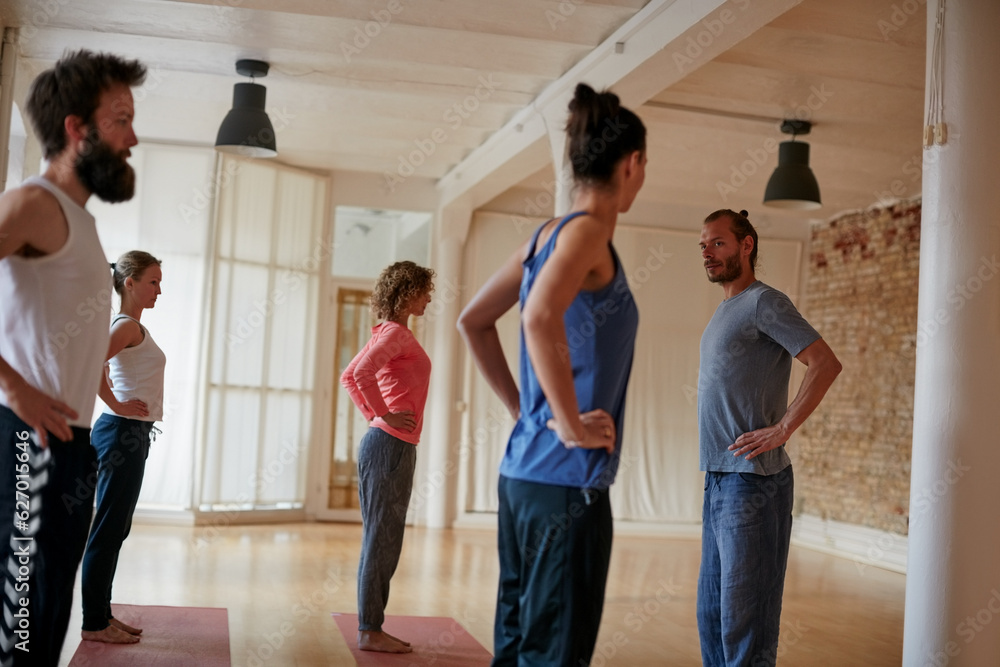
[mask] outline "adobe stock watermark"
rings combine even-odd
[[[511,215],[511,221],[519,235],[525,227],[532,228],[537,224],[536,219],[546,217],[548,212],[555,202],[556,191],[561,179],[556,178],[550,181],[541,181],[542,191],[536,195],[525,197],[521,214]],[[572,186],[571,182],[566,185]]]
[[[450,305],[456,302],[461,297],[467,287],[446,277],[438,280],[435,287],[430,304],[426,308],[423,318],[428,324],[433,322],[444,313],[445,309]]]
[[[193,188],[193,194],[191,199],[178,205],[178,212],[181,218],[186,224],[190,224],[196,220],[198,216],[212,205],[219,193],[231,185],[245,166],[247,160],[233,159],[223,160],[224,166],[219,174],[212,173],[200,188]],[[272,121],[274,132],[266,128],[262,128],[256,137],[252,138],[247,145],[247,150],[264,144],[274,139],[274,135],[284,130],[295,120],[296,116],[290,113],[284,108],[270,108],[267,112]]]
[[[60,497],[63,506],[67,513],[72,513],[76,507],[85,505],[89,506],[93,503],[99,479],[103,475],[109,474],[114,470],[128,464],[134,464],[134,457],[126,455],[123,451],[127,446],[128,454],[132,455],[148,444],[149,440],[144,431],[144,427],[134,423],[117,432],[118,446],[112,449],[104,461],[94,460],[91,471],[85,478],[77,477],[73,493],[63,492]]]
[[[395,171],[387,171],[383,172],[384,184],[390,192],[394,192],[396,187],[402,184],[436,152],[437,147],[450,139],[448,130],[440,126],[433,129],[426,137],[412,140],[415,148],[408,153],[398,155]],[[495,73],[479,77],[477,86],[473,92],[444,111],[441,119],[451,131],[456,130],[478,110],[482,103],[487,101],[501,85],[494,79]]]
[[[949,462],[947,467],[939,478],[931,485],[912,494],[912,504],[910,508],[910,527],[919,526],[924,521],[935,504],[945,497],[949,489],[960,481],[966,473],[972,472],[971,466],[964,465],[960,458]]]
[[[957,640],[949,640],[941,651],[928,653],[925,667],[946,667],[951,663],[951,659],[960,656],[963,647],[971,643],[978,635],[989,627],[994,619],[1000,612],[1000,592],[996,586],[989,591],[990,595],[982,607],[956,625],[955,633],[964,641],[960,644]]]
[[[557,11],[550,9],[546,9],[545,14],[545,18],[550,28],[554,32],[560,24],[566,22],[576,11],[579,6],[585,4],[586,0],[562,0],[557,7]]]
[[[645,260],[628,273],[627,280],[616,284],[613,289],[615,296],[609,297],[592,308],[592,318],[566,330],[567,344],[557,344],[558,352],[566,359],[573,351],[583,347],[610,321],[615,321],[614,317],[630,300],[634,301],[634,297],[668,261],[674,253],[664,251],[662,243],[658,246],[648,246]],[[631,291],[632,299],[626,294]]]
[[[912,528],[920,525],[934,505],[944,498],[950,488],[959,482],[972,468],[962,463],[961,458],[949,462],[944,472],[934,483],[911,494],[910,519],[909,523]],[[901,546],[902,536],[887,533],[882,535],[876,540],[868,540],[868,546],[864,556],[855,556],[853,560],[859,574],[863,576],[868,566],[886,567],[885,557],[894,549]]]
[[[71,0],[41,0],[33,3],[31,12],[27,19],[28,23],[20,28],[20,40],[24,43],[31,40],[38,32],[38,30],[47,26],[57,17],[64,7],[70,4]]]
[[[919,322],[916,337],[916,344],[918,348],[925,345],[946,325],[951,321],[952,317],[964,308],[978,295],[985,285],[995,277],[1000,269],[1000,262],[994,254],[990,257],[981,256],[975,267],[974,273],[967,278],[964,282],[955,284],[947,293],[946,300],[951,308],[940,307],[929,317],[925,317]]]
[[[572,501],[564,512],[551,514],[545,527],[535,529],[533,546],[526,544],[522,554],[525,561],[532,563],[555,545],[556,541],[572,528],[574,522],[587,514],[589,506],[596,502],[597,495],[610,493],[608,489],[616,475],[630,469],[642,459],[626,449],[619,452],[618,468],[607,467],[598,475],[592,489],[580,489],[580,500]]]
[[[280,285],[263,298],[254,299],[251,311],[237,320],[226,336],[228,349],[232,350],[249,340],[259,328],[263,326],[278,309],[288,301],[289,296],[302,287],[308,280],[310,275],[317,273],[322,261],[332,255],[337,244],[332,241],[317,238],[309,255],[296,261],[291,268],[286,269],[278,278]]]
[[[751,662],[751,667],[762,667],[776,664],[783,664],[782,659],[790,649],[799,643],[803,637],[811,628],[802,623],[798,618],[794,622],[781,625],[779,633],[779,641],[777,647],[766,649],[760,653],[754,655]]]
[[[574,170],[579,173],[586,173],[589,166],[607,151],[609,147],[619,139],[625,130],[629,128],[629,124],[622,121],[621,116],[617,115],[613,118],[606,118],[599,134],[595,133],[590,139],[584,152],[575,154],[571,159]]]
[[[572,159],[573,171],[586,172],[589,166],[608,150],[622,135],[630,127],[619,115],[612,118],[606,118],[603,125],[590,139],[585,150],[575,155]],[[512,215],[511,220],[519,234],[524,227],[534,227],[535,221],[526,216],[543,217],[555,201],[555,197],[558,186],[562,184],[571,189],[575,185],[568,171],[549,181],[541,181],[542,191],[533,197],[525,197],[521,215]]]
[[[869,539],[867,542],[867,548],[864,556],[855,556],[853,560],[859,575],[864,575],[866,570],[869,566],[873,566],[887,569],[888,564],[885,560],[886,555],[891,551],[888,550],[901,547],[902,537],[895,534],[885,533],[876,540]]]
[[[906,160],[902,165],[900,169],[901,174],[908,178],[898,178],[891,181],[886,189],[872,191],[876,200],[876,206],[889,207],[893,205],[901,198],[910,196],[907,182],[911,186],[920,183],[923,172],[923,167],[925,163],[929,166],[936,164],[946,147],[942,147],[941,150],[930,150],[923,153],[914,155]]]
[[[646,625],[660,614],[664,607],[677,599],[681,589],[672,578],[668,581],[659,580],[655,592],[644,600],[636,604],[625,616],[623,620],[632,635],[638,635]],[[630,635],[620,630],[615,632],[609,637],[595,646],[593,655],[589,664],[581,659],[577,667],[604,667],[615,663],[610,662],[618,655],[619,651],[631,641]]]
[[[367,21],[363,26],[356,26],[354,30],[353,39],[349,42],[342,41],[339,47],[346,62],[350,64],[354,56],[358,55],[371,44],[373,40],[378,38],[391,23],[394,17],[399,15],[403,10],[403,6],[399,0],[389,0],[385,8],[369,10],[372,20]]]
[[[470,441],[463,438],[459,444],[457,461],[450,457],[441,469],[430,471],[425,478],[415,484],[408,503],[407,511],[418,511],[443,488],[447,479],[459,471],[461,465],[468,461],[474,452],[481,449],[489,442],[491,437],[499,432],[510,432],[514,422],[509,413],[502,409],[490,408],[487,412],[485,421],[475,428]]]
[[[308,595],[300,596],[299,600],[293,604],[289,611],[293,620],[282,620],[272,632],[261,633],[262,641],[254,648],[248,649],[245,664],[249,667],[262,667],[278,654],[289,639],[297,633],[297,626],[309,620],[314,614],[328,612],[326,606],[344,587],[346,580],[338,565],[327,569],[324,581]],[[284,659],[280,664],[287,664]]]
[[[296,464],[301,454],[308,449],[308,443],[304,442],[299,443],[289,440],[284,440],[280,451],[265,464],[259,466],[257,471],[248,475],[246,482],[253,490],[253,496],[246,491],[240,492],[232,504],[235,508],[213,514],[213,519],[209,524],[201,525],[191,539],[194,548],[199,551],[204,549],[220,537],[223,533],[241,513],[244,507],[252,505],[254,497],[258,497],[280,478],[288,466]]]
[[[747,183],[750,178],[771,161],[771,156],[777,153],[780,145],[778,139],[774,137],[765,138],[760,147],[746,149],[745,153],[748,157],[730,165],[728,181],[718,180],[716,184],[716,188],[723,202],[727,202],[730,195],[734,194]],[[795,120],[808,120],[834,95],[834,91],[828,90],[825,83],[818,87],[814,85],[810,87],[810,93],[803,104],[794,103],[791,105]]]
[[[456,639],[469,634],[463,625],[467,626],[479,620],[466,609],[461,612],[462,624],[454,618],[448,628],[439,632],[437,636],[420,643],[419,649],[411,654],[406,667],[417,667],[421,664],[432,665],[438,662],[442,657],[452,652],[452,648],[456,643]]]
[[[685,74],[694,69],[696,63],[705,55],[706,49],[710,48],[725,31],[728,26],[734,23],[738,19],[739,15],[726,7],[710,17],[704,19],[699,23],[702,29],[693,35],[689,35],[683,47],[673,52],[671,57],[679,73]],[[744,11],[751,5],[750,0],[735,0],[736,5],[740,12]]]
[[[38,345],[34,347],[27,362],[33,373],[43,374],[50,361],[56,359],[67,350],[73,341],[86,331],[90,331],[96,326],[107,327],[107,320],[102,319],[111,315],[112,289],[104,288],[80,301],[73,310],[73,315],[54,327]],[[98,315],[102,318],[100,322],[94,322]]]
[[[243,4],[243,0],[212,0],[210,3],[214,9],[217,15],[225,15],[232,12]]]
[[[894,32],[898,32],[909,20],[913,16],[922,10],[926,4],[926,0],[904,0],[900,3],[895,3],[891,6],[891,10],[888,17],[879,19],[876,24],[884,40],[888,41]]]

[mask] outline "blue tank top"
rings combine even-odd
[[[580,291],[567,310],[564,318],[575,389],[580,413],[602,408],[611,415],[617,425],[617,438],[614,455],[602,450],[567,449],[545,424],[553,414],[540,387],[526,350],[523,327],[520,338],[520,418],[513,429],[500,468],[500,474],[509,478],[553,485],[599,489],[606,489],[613,483],[618,467],[621,444],[626,391],[632,363],[634,343],[638,324],[638,311],[614,246],[609,243],[615,266],[615,276],[607,286],[595,291]],[[579,212],[566,216],[558,225],[541,249],[535,248],[542,226],[533,234],[528,257],[524,260],[520,296],[522,310],[535,280],[544,264],[553,252],[558,234],[567,222],[583,214]]]

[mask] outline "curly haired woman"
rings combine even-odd
[[[371,298],[373,315],[384,321],[372,328],[372,337],[343,372],[340,380],[354,403],[371,424],[361,441],[358,457],[358,482],[363,525],[363,539],[358,571],[358,647],[362,650],[396,653],[412,652],[410,644],[383,631],[384,612],[388,599],[390,581],[399,560],[416,459],[416,450],[423,424],[423,411],[427,396],[431,366],[429,358],[406,325],[410,316],[422,316],[431,299],[434,272],[409,261],[392,264],[380,274]]]

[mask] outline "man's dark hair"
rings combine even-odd
[[[66,54],[50,69],[39,75],[31,85],[25,108],[37,137],[41,143],[45,158],[52,158],[65,148],[67,139],[64,127],[65,118],[71,115],[79,116],[86,124],[92,123],[94,114],[99,105],[101,93],[116,84],[123,84],[130,87],[141,85],[146,75],[146,67],[136,60],[127,60],[113,54],[95,53],[87,49]]]
[[[730,209],[720,209],[710,214],[704,221],[706,224],[714,221],[724,216],[728,216],[730,220],[730,229],[734,234],[738,243],[742,244],[744,238],[750,236],[753,241],[753,247],[749,258],[751,270],[755,272],[757,267],[758,245],[758,235],[753,225],[749,222],[747,210],[742,210],[738,213]]]

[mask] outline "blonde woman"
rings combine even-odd
[[[159,260],[144,251],[129,251],[112,264],[114,288],[121,298],[121,310],[112,321],[108,354],[108,371],[102,378],[99,394],[107,407],[92,429],[91,440],[99,461],[95,514],[82,564],[83,640],[111,643],[137,643],[142,630],[115,619],[111,611],[112,584],[122,543],[128,535],[141,486],[154,422],[162,419],[165,356],[140,321],[144,310],[155,306],[162,278]]]

